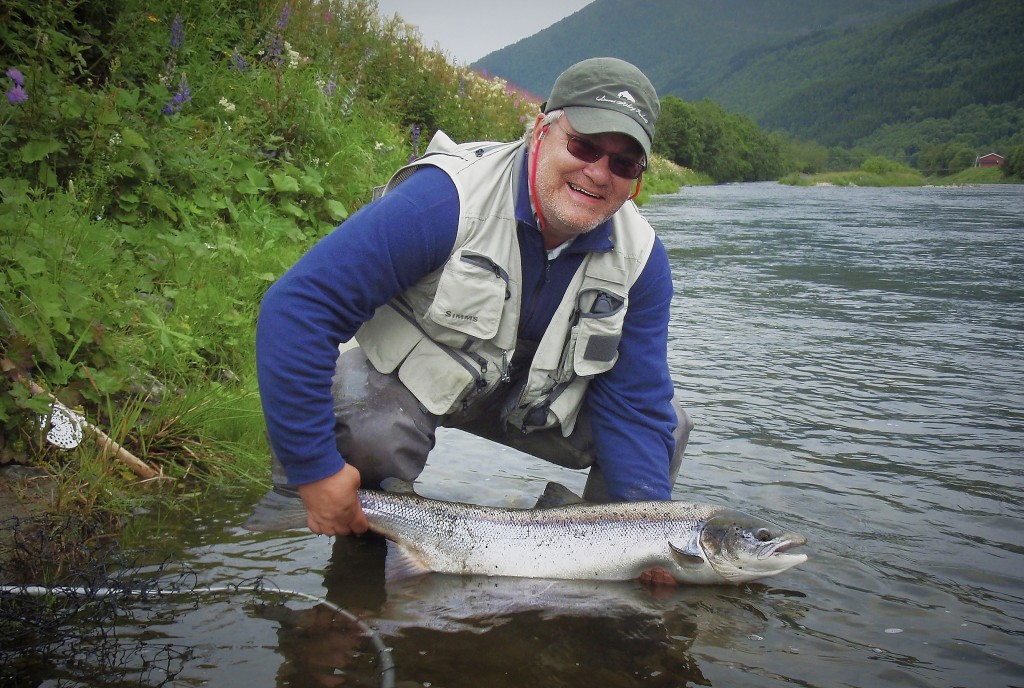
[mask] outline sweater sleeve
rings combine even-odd
[[[610,371],[593,379],[586,400],[590,411],[597,457],[612,499],[629,501],[670,498],[672,486],[669,480],[668,470],[674,446],[675,413],[671,406],[674,390],[667,363],[667,342],[669,310],[673,292],[672,278],[667,253],[658,239],[647,264],[629,292],[629,302],[617,362]]]
[[[259,387],[269,440],[291,483],[297,485],[324,479],[344,467],[344,460],[335,447],[333,401],[330,388],[340,343],[347,342],[378,307],[444,264],[456,241],[460,205],[453,181],[437,168],[425,167],[387,195],[359,210],[305,254],[268,290],[261,303],[256,332],[256,358]]]

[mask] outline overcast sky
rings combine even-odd
[[[467,64],[523,38],[534,34],[587,5],[594,0],[442,0],[438,3],[427,0],[377,0],[381,16],[389,18],[397,12],[407,23],[417,26],[425,46],[431,48],[437,43],[457,64]]]

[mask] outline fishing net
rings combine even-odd
[[[365,656],[374,685],[390,687],[394,679],[390,652],[375,631],[351,613],[317,596],[278,588],[261,577],[220,586],[200,585],[197,573],[170,560],[147,564],[141,555],[130,556],[112,546],[97,545],[102,527],[71,517],[40,526],[39,521],[12,519],[0,526],[13,533],[13,555],[0,559],[0,583],[27,574],[18,559],[54,561],[61,556],[59,582],[0,584],[0,686],[47,686],[67,688],[82,686],[164,686],[175,682],[195,659],[195,644],[178,638],[163,637],[152,629],[173,624],[177,617],[210,605],[211,599],[244,608],[249,617],[271,620],[282,628],[281,643],[295,642],[305,644],[331,638],[343,639],[332,647],[329,663],[344,663],[337,650],[342,647],[351,656]],[[285,604],[296,599],[304,603],[297,608]]]

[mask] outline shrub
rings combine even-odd
[[[11,0],[6,3],[0,49],[6,98],[0,101],[0,433],[3,460],[43,455],[45,449],[33,417],[49,403],[30,394],[25,379],[31,378],[97,423],[116,424],[120,401],[149,397],[150,412],[183,394],[236,398],[258,427],[252,339],[257,308],[265,288],[317,240],[371,198],[372,189],[419,150],[409,131],[417,127],[426,141],[437,127],[449,127],[457,138],[517,138],[537,103],[525,94],[452,65],[436,52],[424,49],[415,33],[378,17],[374,0],[259,2],[255,0],[214,0],[202,3],[126,0],[105,3],[66,3]],[[142,451],[153,439],[128,428],[124,442]],[[208,424],[196,432],[209,437],[218,431]],[[263,433],[251,432],[251,443],[261,446]]]

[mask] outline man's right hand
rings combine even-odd
[[[363,534],[368,528],[368,522],[362,510],[358,495],[360,476],[358,469],[347,463],[340,471],[319,481],[298,486],[298,490],[307,510],[307,524],[311,532],[331,536],[347,536],[351,534]]]

